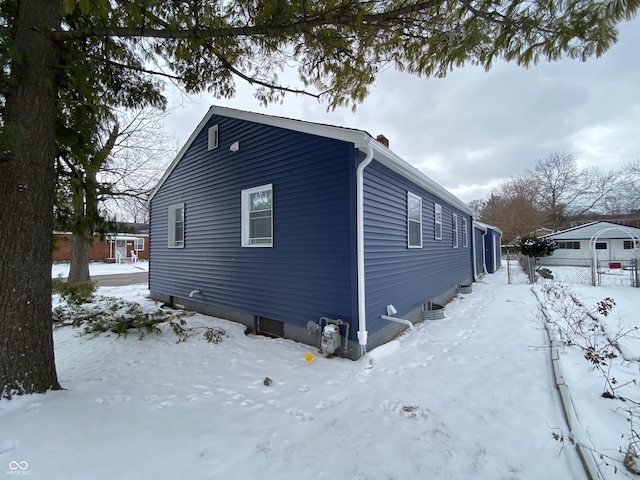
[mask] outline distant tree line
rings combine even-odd
[[[503,241],[508,242],[531,235],[542,229],[557,231],[570,227],[574,221],[596,215],[617,215],[640,214],[640,159],[631,161],[619,170],[606,172],[597,167],[579,168],[576,157],[570,153],[553,153],[546,157],[538,160],[533,168],[520,175],[510,178],[495,189],[486,200],[474,200],[471,205],[478,214],[481,221],[498,226],[503,232]]]

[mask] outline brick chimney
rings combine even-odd
[[[383,134],[379,134],[376,138],[377,141],[382,144],[386,147],[389,148],[389,141]]]

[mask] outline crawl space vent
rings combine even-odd
[[[284,338],[284,323],[281,321],[275,320],[265,317],[258,316],[258,333],[265,335],[276,337]]]

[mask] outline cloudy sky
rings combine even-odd
[[[365,130],[373,136],[382,133],[390,140],[392,150],[466,202],[487,196],[497,184],[532,167],[536,160],[555,152],[567,152],[575,155],[581,167],[597,166],[604,170],[616,169],[626,162],[640,157],[640,19],[620,25],[619,42],[599,58],[591,58],[585,63],[573,60],[545,63],[526,69],[499,61],[488,73],[478,67],[465,67],[452,72],[445,79],[428,79],[415,77],[390,70],[381,74],[366,100],[353,113],[349,107],[327,113],[326,106],[309,97],[287,95],[283,103],[264,107],[253,98],[251,88],[238,82],[238,95],[232,100],[219,100],[205,94],[187,99],[172,95],[173,110],[164,122],[166,132],[176,135],[184,143],[212,104],[245,110]]]

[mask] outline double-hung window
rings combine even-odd
[[[144,238],[137,238],[134,242],[134,250],[139,251],[145,250],[144,249]]]
[[[442,207],[438,204],[434,204],[434,226],[435,236],[434,234],[436,240],[442,240]]]
[[[463,247],[468,247],[468,226],[467,219],[463,217],[462,224],[462,233],[463,237],[462,241],[463,243]]]
[[[452,226],[453,244],[453,248],[458,248],[458,218],[457,214],[453,213],[452,216]]]
[[[259,187],[243,190],[241,199],[242,207],[242,247],[273,247],[273,189],[272,184],[267,184]]]
[[[407,226],[408,238],[408,248],[422,248],[422,198],[407,191],[407,216],[408,222]]]
[[[184,203],[170,205],[168,212],[168,248],[184,248],[184,236],[185,228]]]

